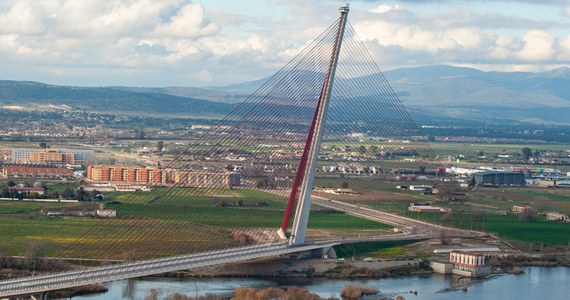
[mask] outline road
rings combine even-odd
[[[325,207],[337,210],[343,211],[348,214],[367,219],[383,223],[389,224],[402,229],[405,234],[421,236],[425,238],[432,238],[441,236],[441,232],[444,230],[448,237],[472,237],[481,236],[482,233],[475,231],[452,228],[447,227],[413,219],[357,205],[333,200],[318,196],[312,195],[312,203]]]

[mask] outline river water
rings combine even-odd
[[[405,299],[428,300],[436,299],[440,300],[453,299],[465,300],[496,299],[570,299],[570,268],[556,267],[558,268],[524,267],[525,274],[519,275],[501,275],[483,280],[471,281],[467,279],[461,279],[457,284],[457,276],[445,276],[436,274],[425,276],[414,276],[398,278],[362,280],[320,279],[280,279],[220,278],[196,279],[192,278],[178,279],[168,278],[125,280],[105,284],[109,291],[103,294],[89,296],[73,297],[73,299],[105,300],[112,299],[143,299],[153,289],[157,289],[163,299],[167,294],[178,293],[190,296],[210,294],[223,295],[230,295],[235,287],[256,287],[254,288],[300,286],[322,297],[339,296],[342,289],[346,283],[375,287],[384,293],[394,296],[398,294],[403,295]],[[467,291],[462,290],[460,283],[467,285]],[[409,292],[417,290],[417,295]]]

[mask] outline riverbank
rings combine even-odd
[[[318,258],[298,260],[289,258],[265,258],[242,263],[237,263],[233,264],[194,269],[190,271],[184,271],[168,273],[161,277],[188,277],[203,278],[226,277],[247,277],[270,278],[324,277],[331,278],[380,278],[397,277],[411,275],[428,274],[432,272],[428,261],[418,260],[380,260],[360,261],[329,259],[322,259]]]
[[[348,285],[354,285],[376,289],[392,299],[400,295],[409,300],[460,300],[505,299],[529,300],[534,299],[567,299],[567,285],[566,280],[570,275],[570,268],[523,267],[525,273],[517,276],[505,274],[485,279],[461,278],[458,283],[457,276],[433,274],[376,279],[344,279],[322,278],[253,278],[249,277],[197,278],[139,278],[130,280],[116,281],[104,284],[110,291],[104,294],[73,298],[79,300],[142,299],[151,294],[159,294],[158,299],[165,299],[167,294],[179,294],[185,297],[180,299],[195,299],[199,297],[203,299],[228,299],[234,295],[237,289],[244,291],[254,289],[258,291],[266,290],[285,289],[292,287],[298,287],[317,295],[322,299],[339,298],[344,287]],[[377,299],[375,296],[366,299]]]

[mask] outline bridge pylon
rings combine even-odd
[[[291,234],[289,238],[289,244],[294,245],[301,245],[305,243],[306,233],[311,205],[311,196],[321,143],[331,93],[343,38],[349,9],[349,4],[339,8],[340,14],[335,38],[329,62],[327,73],[324,79],[316,109],[314,114],[308,136],[292,188],[283,220],[278,233],[282,239],[287,239],[286,233],[295,201],[298,195],[299,200],[297,204]]]

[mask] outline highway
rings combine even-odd
[[[474,237],[482,235],[482,233],[475,231],[451,228],[393,214],[373,209],[363,206],[333,200],[318,196],[312,195],[312,203],[321,206],[337,210],[342,211],[348,214],[378,222],[389,224],[402,229],[406,235],[416,235],[425,238],[432,238],[440,236],[442,231],[445,231],[448,237]]]

